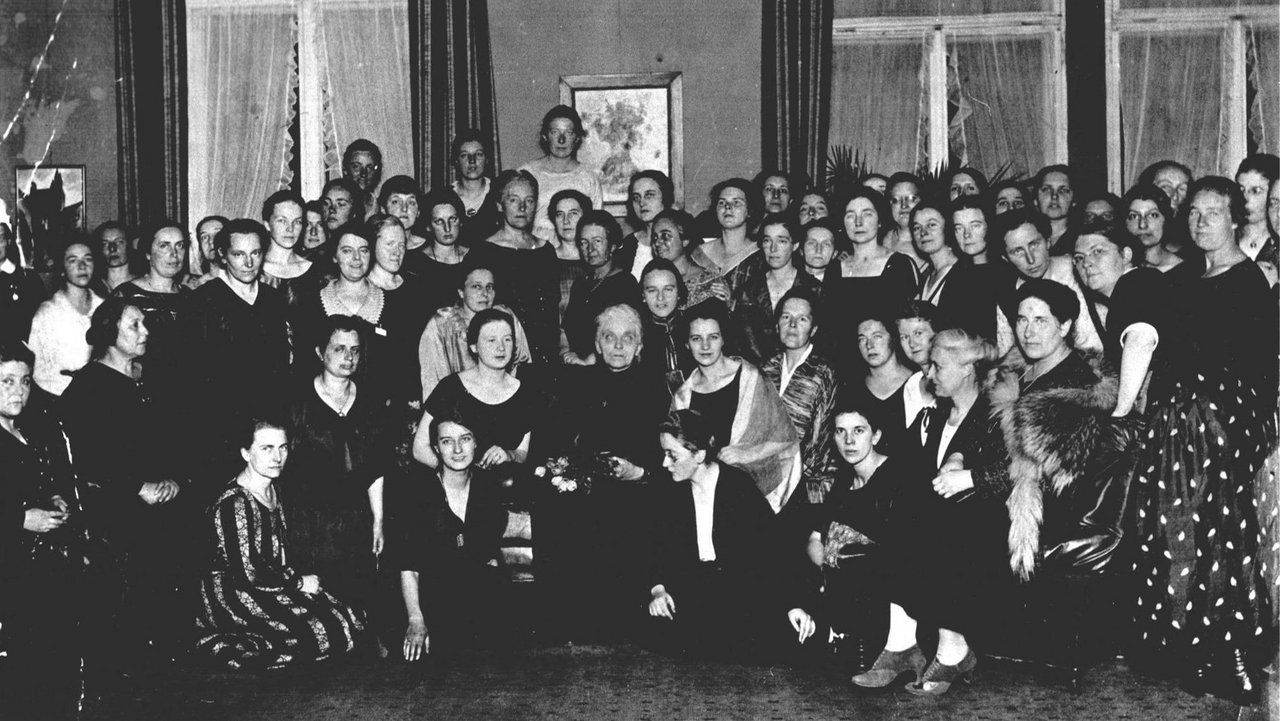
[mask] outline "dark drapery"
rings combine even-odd
[[[489,172],[500,168],[496,104],[487,5],[486,0],[414,0],[410,5],[410,48],[415,166],[419,182],[425,187],[443,187],[450,179],[450,144],[456,132],[469,128],[477,129],[490,145]]]
[[[119,219],[135,229],[166,218],[187,226],[187,145],[185,0],[150,0],[143,2],[115,0],[116,29]]]
[[[819,188],[824,178],[828,137],[831,81],[832,31],[834,12],[834,0],[767,0],[763,3],[762,42],[762,165],[795,172],[804,171]]]

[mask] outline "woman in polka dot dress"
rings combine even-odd
[[[1237,185],[1226,178],[1206,177],[1191,186],[1189,220],[1191,238],[1206,254],[1204,274],[1187,282],[1173,293],[1173,316],[1183,335],[1166,354],[1170,363],[1153,383],[1145,441],[1133,487],[1135,604],[1132,608],[1137,644],[1130,652],[1132,662],[1174,675],[1192,694],[1210,693],[1242,703],[1257,703],[1261,689],[1263,669],[1271,660],[1276,636],[1263,565],[1254,482],[1276,440],[1276,306],[1261,270],[1240,251],[1235,237],[1244,217],[1244,199]]]

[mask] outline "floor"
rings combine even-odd
[[[1280,718],[1274,683],[1270,691],[1270,718],[1267,704],[1243,711],[1217,699],[1191,697],[1171,685],[1135,675],[1117,661],[1089,672],[1079,690],[1027,668],[986,660],[974,686],[956,686],[944,697],[920,699],[894,688],[871,692],[853,686],[835,662],[817,669],[716,664],[662,656],[630,646],[559,646],[514,651],[473,653],[446,658],[434,656],[417,665],[368,659],[348,659],[257,675],[173,669],[129,680],[84,714],[85,720],[118,719],[133,721],[238,721],[452,719],[520,720],[531,719],[784,719],[791,721],[840,719],[879,720],[945,719],[958,721],[1011,719],[1136,721],[1144,719],[1203,721]]]

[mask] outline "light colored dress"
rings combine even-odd
[[[594,208],[599,209],[603,206],[603,196],[599,175],[583,165],[565,173],[554,173],[536,168],[534,164],[530,163],[521,166],[518,170],[525,170],[532,174],[538,182],[538,204],[532,233],[537,237],[548,242],[554,241],[555,237],[554,225],[548,215],[549,204],[553,196],[561,190],[571,189],[580,191],[591,200]]]
[[[72,380],[65,372],[77,371],[89,362],[91,349],[85,337],[92,314],[104,300],[99,295],[91,295],[89,315],[82,315],[72,304],[64,291],[59,291],[40,305],[33,318],[28,344],[35,357],[33,379],[38,386],[48,392],[60,396]]]

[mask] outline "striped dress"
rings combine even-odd
[[[284,545],[285,523],[281,506],[270,509],[260,503],[244,487],[233,485],[225,491],[211,509],[213,551],[212,566],[200,584],[201,603],[197,619],[197,652],[234,669],[261,669],[326,658],[350,651],[364,625],[357,612],[325,591],[312,596],[301,592],[302,576],[287,565]]]

